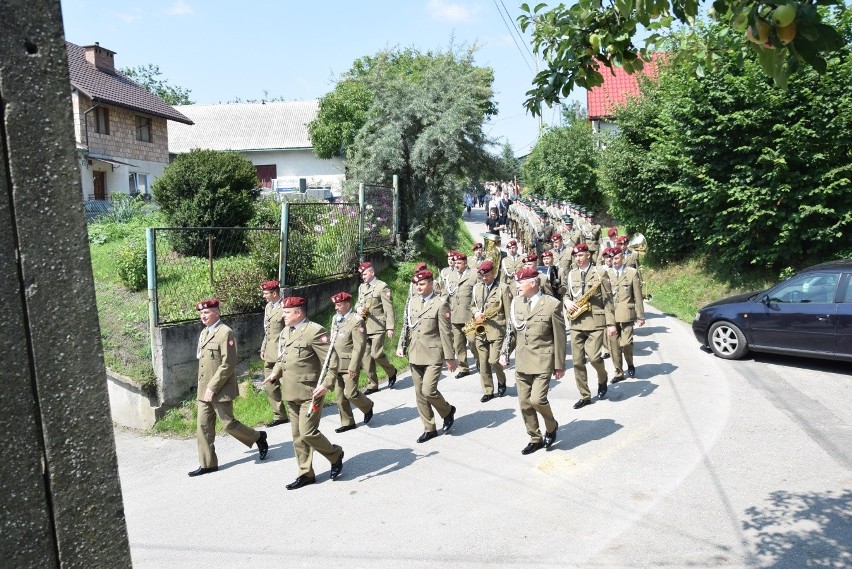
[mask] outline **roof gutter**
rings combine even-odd
[[[85,136],[85,144],[87,151],[89,148],[88,122],[87,118],[89,113],[93,111],[99,107],[101,103],[96,103],[91,107],[83,113],[83,120]]]

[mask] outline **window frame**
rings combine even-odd
[[[106,136],[110,136],[109,109],[103,106],[99,106],[95,108],[93,115],[94,132]]]
[[[134,115],[135,133],[135,140],[140,142],[153,143],[153,120],[149,116],[138,115]],[[143,132],[147,132],[147,141],[142,135]]]

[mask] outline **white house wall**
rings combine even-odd
[[[293,150],[259,151],[241,151],[255,166],[262,165],[276,165],[276,177],[294,176],[307,178],[314,176],[341,176],[345,174],[344,161],[338,158],[324,159],[317,158],[311,149],[297,149]]]
[[[133,167],[122,165],[113,165],[94,159],[84,157],[80,159],[83,200],[89,200],[94,193],[93,171],[105,171],[106,194],[107,198],[116,194],[130,194],[129,179],[131,173],[147,174],[148,186],[143,193],[152,194],[151,186],[155,180],[161,176],[167,164],[156,162],[132,160]]]

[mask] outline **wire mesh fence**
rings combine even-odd
[[[285,255],[286,267],[283,278],[285,286],[298,286],[311,284],[350,274],[356,269],[358,260],[359,230],[359,205],[352,203],[293,203],[288,204],[287,234]]]
[[[198,301],[211,297],[219,298],[222,315],[233,315],[256,312],[262,309],[263,301],[258,287],[262,281],[277,278],[279,264],[280,232],[278,228],[154,228],[156,312],[157,325],[194,320],[197,316],[194,306]]]
[[[364,184],[364,226],[363,247],[364,253],[388,248],[394,244],[394,189],[390,187]]]

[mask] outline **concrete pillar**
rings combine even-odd
[[[0,253],[0,448],[2,483],[0,505],[0,565],[10,567],[129,567],[131,563],[110,413],[84,215],[79,165],[75,158],[69,79],[59,0],[0,0]]]

